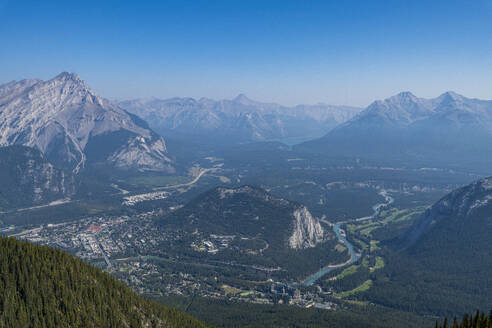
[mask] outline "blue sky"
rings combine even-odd
[[[406,89],[419,96],[432,97],[450,89],[467,96],[492,99],[492,0],[442,1],[352,1],[348,0],[326,1],[213,0],[177,1],[45,1],[0,0],[0,83],[31,77],[50,78],[62,71],[76,72],[102,96],[113,98],[190,96],[194,97],[231,98],[240,93],[246,93],[250,98],[287,104],[323,102],[327,103],[366,106],[373,100],[387,97]]]

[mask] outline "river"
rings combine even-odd
[[[309,276],[302,282],[302,285],[307,286],[312,286],[317,280],[333,270],[351,265],[359,260],[362,254],[356,252],[353,245],[348,241],[342,232],[341,226],[349,221],[343,221],[345,222],[340,222],[333,225],[333,230],[337,237],[340,243],[347,247],[350,257],[350,259],[346,262],[334,265],[328,265],[320,269],[320,270]],[[372,207],[374,212],[373,215],[360,218],[354,221],[361,221],[371,219],[377,216],[381,212],[382,208],[393,203],[394,199],[390,196],[389,196],[385,190],[382,190],[379,194],[385,198],[385,202],[376,204]]]

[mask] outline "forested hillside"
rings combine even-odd
[[[74,176],[57,168],[50,164],[38,149],[16,145],[7,147],[0,147],[0,210],[38,205],[65,198],[72,196],[76,191],[76,184]]]
[[[385,255],[387,266],[382,270],[377,272],[374,284],[369,292],[365,294],[366,299],[378,304],[426,315],[452,316],[456,314],[461,315],[472,309],[489,307],[492,294],[492,288],[490,284],[490,268],[492,264],[492,253],[490,247],[490,242],[492,203],[492,178],[488,177],[453,191],[436,203],[418,219],[403,237],[403,243],[398,242],[399,246],[403,245],[404,249],[392,252],[388,250]]]
[[[0,237],[0,327],[205,327],[208,326],[177,310],[143,299],[127,287],[100,270],[72,256],[60,251],[10,238]]]

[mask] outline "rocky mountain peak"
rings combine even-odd
[[[143,168],[147,170],[153,168],[160,170],[170,167],[164,140],[136,118],[110,102],[100,97],[76,74],[64,72],[47,81],[42,81],[32,84],[19,82],[14,90],[8,91],[6,86],[0,86],[0,92],[8,93],[8,96],[0,97],[0,146],[16,145],[25,145],[39,149],[56,166],[70,169],[78,172],[90,158],[87,158],[86,147],[96,138],[98,145],[92,144],[89,149],[102,148],[109,152],[103,158],[101,152],[97,150],[98,160],[106,164],[110,162],[121,168]],[[105,145],[105,136],[117,136],[117,142],[113,140],[110,147]],[[143,137],[145,142],[136,142]],[[32,85],[24,88],[23,85]]]
[[[238,102],[242,102],[247,101],[245,102],[251,101],[244,93],[240,93],[240,94],[236,96],[233,100],[233,101]]]
[[[436,102],[438,103],[437,107],[448,107],[446,108],[459,106],[465,102],[466,102],[467,98],[452,91],[448,91],[436,98]]]
[[[243,105],[253,105],[258,104],[256,101],[252,100],[245,95],[246,94],[241,93],[232,100],[235,103]]]
[[[73,73],[63,72],[49,81],[39,84],[39,86],[42,90],[42,92],[50,91],[53,96],[58,96],[60,101],[63,101],[64,103],[71,102],[77,103],[78,102],[93,104],[97,104],[103,107],[104,100],[95,93],[77,74]]]
[[[417,101],[418,99],[412,92],[408,91],[403,91],[392,97],[390,98],[398,99],[402,101]]]
[[[397,108],[401,108],[405,109],[421,105],[421,100],[415,96],[415,95],[408,91],[404,91],[383,101],[390,106],[396,106]]]
[[[430,110],[425,101],[417,97],[410,92],[406,91],[386,99],[375,101],[351,121],[355,121],[361,118],[370,117],[381,117],[388,122],[408,124],[428,114]]]
[[[444,93],[439,97],[445,98],[443,97],[446,97],[454,99],[461,99],[465,97],[453,91],[448,91]]]
[[[81,78],[75,73],[71,72],[66,72],[66,71],[59,74],[55,77],[52,79],[55,80],[74,81],[83,82]]]

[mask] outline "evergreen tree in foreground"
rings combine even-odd
[[[0,327],[132,327],[208,327],[205,324],[177,310],[143,299],[129,288],[108,274],[64,252],[46,247],[24,242],[11,238],[0,237]]]
[[[462,319],[460,324],[455,316],[452,324],[450,325],[447,318],[445,318],[442,325],[438,322],[436,322],[436,328],[492,328],[492,310],[489,315],[490,316],[486,316],[485,313],[481,312],[477,310],[477,312],[473,315],[465,314]]]

